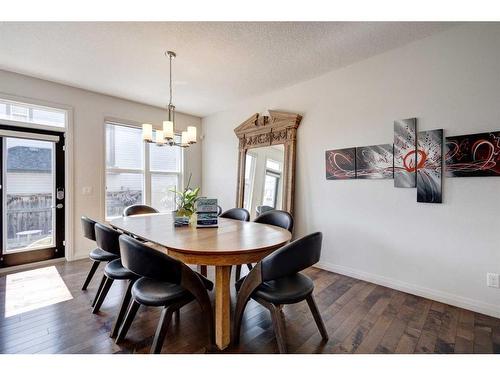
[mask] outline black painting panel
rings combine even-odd
[[[471,177],[500,176],[500,131],[485,133],[446,137],[446,152],[445,156],[446,170],[447,177]]]

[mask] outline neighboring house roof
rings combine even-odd
[[[8,149],[7,162],[7,171],[12,172],[52,172],[52,149],[33,147],[19,146],[15,146]]]

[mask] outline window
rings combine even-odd
[[[281,167],[282,163],[271,159],[267,159],[266,162],[266,169],[269,170],[279,173],[281,172]]]
[[[276,209],[278,195],[281,176],[282,163],[271,159],[266,159],[266,168],[264,184],[264,189],[262,203],[264,205],[272,207]]]
[[[62,128],[66,127],[66,119],[67,113],[63,110],[35,105],[26,103],[22,103],[13,101],[0,99],[0,119],[41,125]]]
[[[161,147],[154,144],[144,144],[140,128],[113,123],[106,123],[106,200],[105,205],[106,219],[111,219],[122,215],[124,208],[133,204],[148,204],[162,212],[175,211],[175,194],[170,190],[181,189],[182,175],[182,148],[166,146]]]

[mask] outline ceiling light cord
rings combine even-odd
[[[169,106],[173,105],[172,104],[173,91],[172,86],[172,63],[173,55],[171,54],[169,54],[169,65],[170,71],[169,75],[170,89],[170,93]]]

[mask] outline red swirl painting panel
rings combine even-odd
[[[383,144],[380,145],[356,147],[356,179],[393,179],[393,144]]]
[[[399,120],[394,122],[394,186],[398,188],[412,188],[416,187],[416,118],[410,118],[409,119]]]
[[[326,172],[326,180],[331,180],[356,179],[356,148],[352,148],[348,148],[335,150],[329,150],[325,152]]]
[[[449,177],[469,177],[500,176],[500,131],[458,136],[446,137],[446,152],[445,156],[446,174]]]

